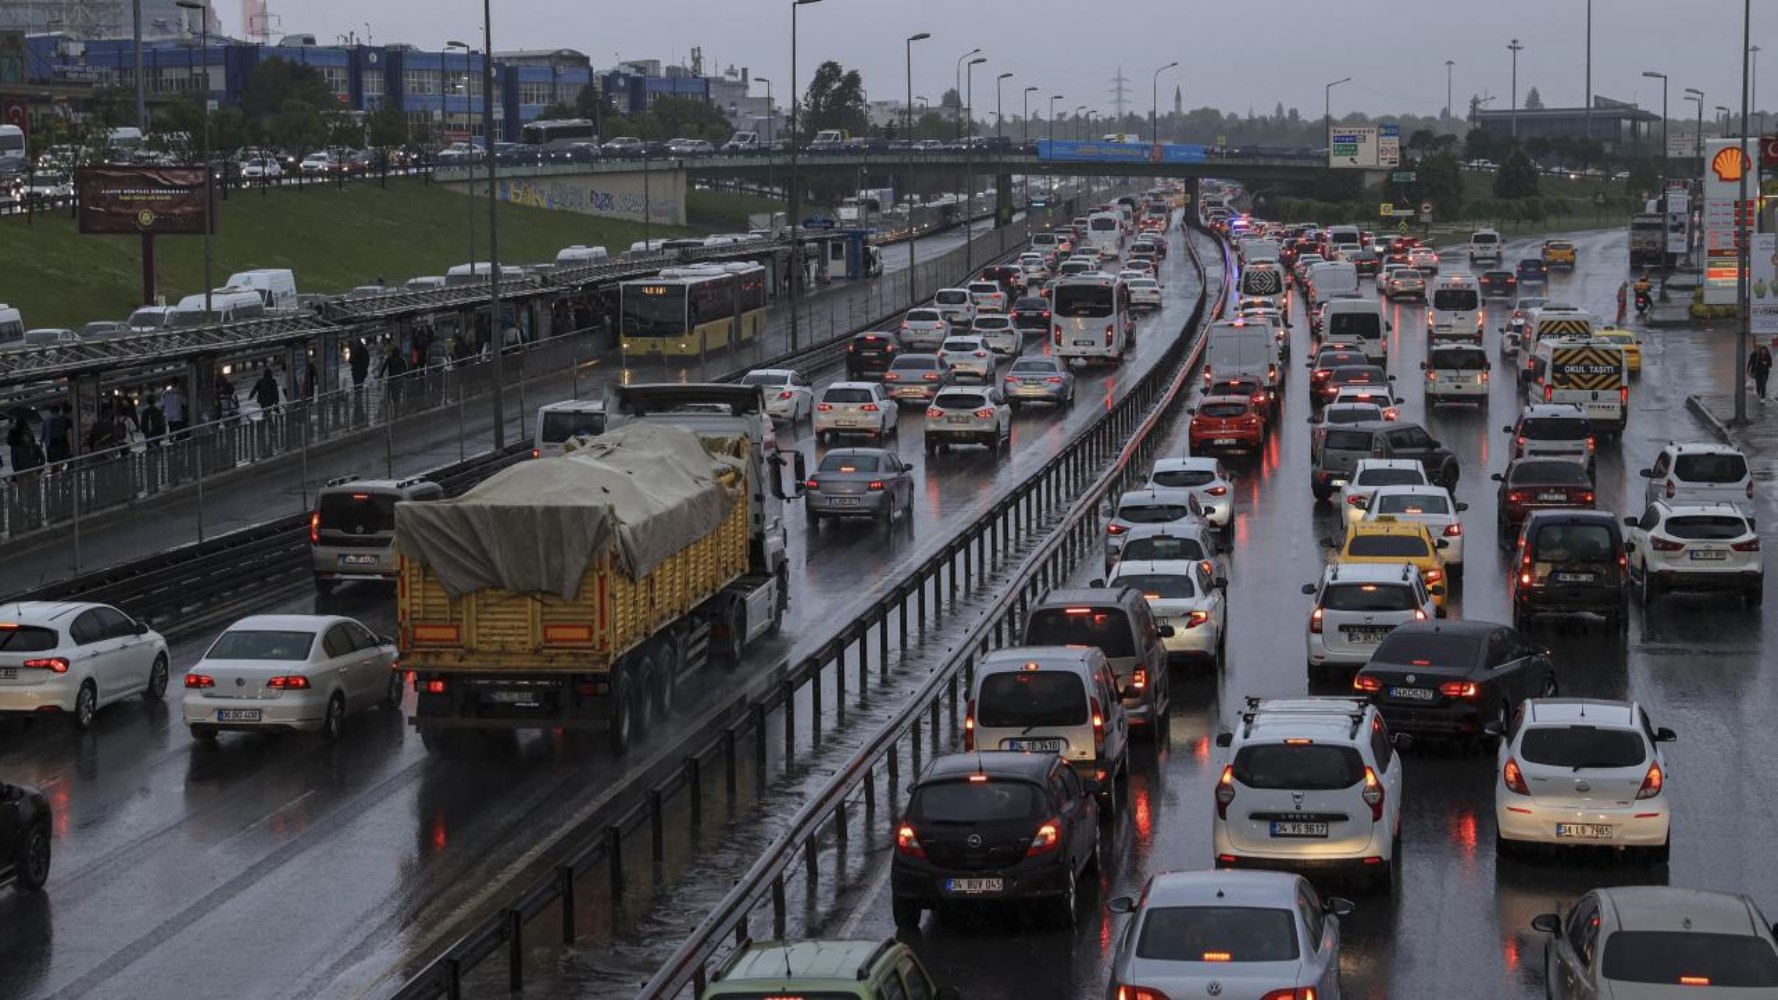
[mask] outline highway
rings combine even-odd
[[[194,744],[182,727],[177,684],[164,704],[128,704],[103,712],[88,735],[48,722],[0,722],[0,766],[10,779],[42,786],[56,807],[56,864],[48,894],[0,894],[0,921],[22,946],[0,951],[0,997],[137,997],[148,982],[180,982],[182,996],[282,997],[379,995],[393,989],[400,973],[443,943],[461,918],[479,917],[539,862],[537,850],[583,815],[590,799],[619,782],[650,745],[621,762],[594,748],[597,741],[529,737],[462,761],[431,760],[395,713],[373,712],[350,719],[346,739],[333,747],[308,737],[226,736],[213,748]],[[927,462],[920,457],[920,410],[903,411],[897,447],[921,471],[912,529],[831,523],[811,534],[792,510],[793,596],[783,640],[759,647],[742,668],[742,676],[814,650],[890,581],[940,547],[949,535],[1049,459],[1158,352],[1191,312],[1197,283],[1177,239],[1166,266],[1169,305],[1141,325],[1136,360],[1123,371],[1082,375],[1076,408],[1062,413],[1031,410],[1016,418],[1011,456],[996,463],[967,450]],[[392,594],[385,588],[355,584],[319,600],[304,584],[241,608],[240,613],[325,611],[354,615],[379,632],[394,632]],[[723,683],[693,683],[682,689],[676,722],[693,717],[722,692]],[[173,645],[174,677],[201,655],[209,635]],[[793,443],[814,451],[801,428]]]
[[[1770,607],[1748,612],[1737,602],[1669,596],[1648,613],[1635,609],[1627,641],[1577,628],[1540,628],[1533,636],[1553,649],[1563,694],[1639,700],[1655,722],[1680,734],[1668,755],[1675,821],[1670,865],[1646,868],[1600,853],[1495,862],[1492,759],[1423,748],[1406,754],[1402,885],[1392,898],[1333,883],[1359,907],[1343,928],[1342,974],[1347,997],[1542,997],[1544,938],[1528,922],[1596,886],[1651,883],[1750,893],[1769,913],[1778,907],[1778,876],[1765,855],[1778,781],[1764,764],[1778,743],[1769,721],[1778,704],[1760,669],[1778,618]],[[1102,906],[1112,896],[1138,893],[1151,873],[1209,867],[1213,783],[1225,759],[1211,742],[1247,696],[1305,693],[1303,625],[1310,601],[1298,587],[1318,577],[1323,556],[1314,541],[1334,527],[1332,506],[1315,506],[1308,487],[1306,380],[1296,370],[1289,387],[1281,432],[1239,480],[1226,673],[1187,676],[1177,695],[1170,742],[1158,751],[1139,749],[1123,813],[1109,833],[1106,873],[1083,905],[1082,928],[1072,935],[1023,923],[1012,914],[927,918],[921,933],[905,935],[939,978],[971,998],[1103,997],[1116,921]],[[1504,466],[1501,428],[1517,413],[1517,390],[1498,362],[1487,410],[1452,406],[1424,414],[1417,370],[1424,353],[1422,309],[1408,303],[1393,309],[1391,353],[1405,420],[1419,420],[1460,457],[1463,473],[1457,496],[1466,503],[1466,577],[1450,605],[1453,617],[1508,620],[1503,556],[1495,546],[1493,473]],[[1687,393],[1733,385],[1731,343],[1718,331],[1644,330],[1643,373],[1633,388],[1631,424],[1621,445],[1604,447],[1599,462],[1600,508],[1640,510],[1643,469],[1666,440],[1709,440],[1683,406]],[[886,815],[869,854],[822,888],[824,905],[794,935],[881,937],[894,934],[887,891],[889,824]],[[1552,281],[1551,295],[1610,317],[1627,257],[1622,233],[1579,234],[1581,267]],[[1301,364],[1309,337],[1299,308],[1293,359]],[[1490,306],[1487,343],[1493,352],[1501,307]],[[1761,490],[1755,504],[1762,521],[1773,517],[1771,498]],[[1756,477],[1770,482],[1770,464],[1755,461]],[[1182,433],[1167,451],[1183,454]]]

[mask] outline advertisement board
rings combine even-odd
[[[1037,142],[1039,160],[1099,162],[1150,163],[1202,163],[1206,161],[1205,147],[1201,145],[1183,144],[1142,144],[1041,139]]]
[[[1705,142],[1702,217],[1704,265],[1704,303],[1726,305],[1736,303],[1739,272],[1737,228],[1744,216],[1752,222],[1756,196],[1744,203],[1738,200],[1743,177],[1750,197],[1758,193],[1756,157],[1760,154],[1754,139],[1742,140],[1713,140]]]
[[[1344,169],[1392,169],[1400,165],[1400,142],[1398,125],[1335,127],[1329,128],[1328,167]]]
[[[80,167],[76,175],[79,233],[88,234],[203,235],[207,214],[213,223],[215,213],[206,213],[206,192],[209,187],[210,169],[203,166],[148,167],[106,164]]]
[[[1778,233],[1754,233],[1751,238],[1752,251],[1749,270],[1751,279],[1750,298],[1751,334],[1761,339],[1778,335]]]
[[[1666,251],[1670,254],[1685,254],[1689,248],[1689,196],[1686,192],[1669,190],[1666,197],[1667,207],[1667,226]]]

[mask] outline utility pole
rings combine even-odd
[[[1447,124],[1452,123],[1454,115],[1452,103],[1452,73],[1454,65],[1454,60],[1447,59],[1445,63],[1447,70],[1447,102],[1445,106],[1445,116]]]
[[[1128,102],[1128,87],[1129,79],[1123,75],[1120,65],[1112,81],[1111,100],[1120,128],[1125,115],[1125,109]]]
[[[1592,46],[1592,0],[1586,0],[1586,46],[1585,69],[1585,138],[1589,143],[1593,138],[1591,125],[1593,104],[1591,80]]]
[[[142,14],[142,0],[132,0],[132,55],[134,71],[136,127],[145,135],[150,127],[146,111],[145,86],[142,45],[143,41]]]
[[[503,376],[504,331],[501,327],[502,312],[500,294],[501,275],[497,239],[497,159],[494,153],[494,72],[491,33],[491,0],[483,0],[484,14],[483,81],[484,136],[486,148],[489,224],[488,229],[490,300],[490,332],[492,340],[492,400],[495,413],[494,430],[495,451],[503,450],[506,442]],[[515,304],[514,327],[519,327]]]
[[[1518,107],[1517,102],[1516,77],[1518,53],[1523,50],[1524,46],[1520,44],[1519,39],[1513,38],[1507,47],[1512,52],[1511,101],[1511,134],[1513,139],[1517,139],[1517,115]]]

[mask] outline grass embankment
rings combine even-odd
[[[769,218],[772,213],[782,213],[786,211],[785,203],[777,199],[757,195],[720,191],[694,189],[689,192],[687,202],[687,219],[692,226],[726,232],[744,232],[754,227],[752,219],[757,216]]]
[[[218,286],[234,271],[260,267],[292,267],[300,292],[337,293],[382,277],[393,286],[411,277],[438,274],[469,259],[469,210],[464,196],[418,180],[391,178],[386,189],[371,181],[260,191],[231,191],[226,201],[218,199],[218,231],[213,243],[213,279]],[[130,236],[81,236],[67,210],[0,219],[0,301],[21,309],[27,327],[78,327],[89,320],[123,318],[141,301],[141,241]],[[525,263],[552,260],[559,249],[572,244],[607,245],[615,255],[643,236],[642,224],[501,203],[498,208],[500,255],[503,262]],[[202,239],[194,237],[164,237],[156,241],[157,289],[170,302],[202,290]],[[486,258],[487,203],[477,200],[474,210],[476,256]],[[684,231],[655,225],[650,232],[656,237]]]

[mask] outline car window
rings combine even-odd
[[[1073,645],[1097,648],[1110,658],[1134,657],[1136,653],[1132,628],[1124,611],[1119,607],[1041,608],[1032,615],[1026,630],[1025,645]]]
[[[933,404],[937,408],[955,410],[972,410],[987,406],[990,402],[985,395],[978,393],[945,393],[937,396]]]
[[[1185,504],[1147,503],[1124,505],[1118,512],[1117,519],[1133,524],[1142,524],[1165,523],[1181,520],[1191,513]]]
[[[871,402],[874,397],[873,392],[868,388],[831,387],[823,394],[822,401],[826,403],[864,403]]]
[[[1215,480],[1214,470],[1184,469],[1170,469],[1155,471],[1150,478],[1157,485],[1172,488],[1188,488],[1208,485]]]
[[[1022,780],[990,780],[984,781],[942,781],[923,785],[914,793],[909,806],[909,815],[916,819],[934,822],[973,823],[989,821],[1034,818],[1048,811],[1048,803],[1039,786]]]
[[[1707,453],[1703,454],[1680,454],[1674,465],[1674,475],[1684,482],[1718,484],[1735,484],[1747,477],[1747,465],[1742,455],[1731,453]]]
[[[1350,431],[1328,430],[1324,444],[1325,449],[1341,451],[1370,451],[1372,436],[1371,431],[1354,430]]]
[[[907,992],[908,1000],[933,1000],[936,990],[934,985],[923,970],[910,958],[904,958],[900,967],[901,976]]]
[[[1571,911],[1564,933],[1572,950],[1583,966],[1591,966],[1599,926],[1598,905],[1595,899],[1586,898]]]
[[[992,674],[984,678],[977,694],[977,725],[987,728],[1082,725],[1088,721],[1088,700],[1084,684],[1078,675],[1065,671],[1021,671]]]
[[[330,658],[347,655],[354,651],[354,644],[349,632],[343,625],[335,625],[328,630],[323,641],[323,648],[326,654]]]
[[[1147,910],[1135,949],[1138,958],[1162,961],[1228,963],[1296,961],[1298,954],[1294,914],[1288,909],[1249,907],[1200,906],[1192,907],[1158,907]]]
[[[1584,768],[1621,768],[1638,766],[1646,760],[1646,748],[1641,734],[1631,729],[1604,728],[1588,725],[1562,725],[1558,726],[1538,726],[1524,730],[1520,738],[1519,757],[1532,763],[1577,769]]]
[[[354,643],[357,650],[377,649],[381,644],[379,638],[364,627],[357,623],[349,623],[345,626]]]
[[[78,615],[69,628],[70,636],[77,645],[89,645],[105,638],[102,618],[98,614],[97,609],[90,609]]]
[[[1521,437],[1531,440],[1583,440],[1590,435],[1590,423],[1583,417],[1527,417],[1520,421],[1517,433]]]
[[[1359,473],[1354,485],[1369,486],[1385,486],[1418,485],[1425,483],[1426,477],[1422,469],[1368,468]]]
[[[1306,943],[1308,950],[1318,950],[1324,932],[1326,916],[1319,899],[1313,888],[1305,882],[1299,884],[1297,896],[1298,908],[1308,932],[1309,939]]]
[[[1180,559],[1189,560],[1203,560],[1208,558],[1208,553],[1197,538],[1162,535],[1154,535],[1132,539],[1126,543],[1121,552],[1121,558],[1130,561],[1159,561]]]
[[[1407,583],[1346,583],[1336,582],[1328,585],[1323,592],[1320,606],[1327,611],[1358,612],[1365,613],[1410,611],[1419,606],[1414,593]]]
[[[315,635],[305,630],[267,629],[231,629],[220,636],[204,656],[209,660],[300,661],[308,659]]]
[[[9,623],[0,623],[0,653],[22,653],[46,651],[55,649],[60,642],[56,631],[49,628]]]
[[[1508,478],[1508,483],[1515,484],[1591,486],[1591,481],[1582,463],[1571,461],[1524,461],[1514,463]]]
[[[1565,563],[1570,562],[1605,562],[1613,559],[1616,547],[1612,533],[1606,526],[1599,524],[1552,524],[1542,526],[1535,534],[1532,545],[1532,557],[1535,562]]]
[[[881,1000],[907,1000],[907,995],[899,977],[892,972],[882,983],[879,991]]]
[[[1451,512],[1449,502],[1446,496],[1433,493],[1396,493],[1377,495],[1370,507],[1371,512],[1378,514],[1432,514],[1445,515]]]
[[[1778,986],[1778,954],[1764,939],[1750,935],[1686,931],[1617,931],[1606,940],[1601,968],[1602,977],[1608,981],[1673,985],[1706,985],[1721,988],[1757,988]]]
[[[1670,466],[1670,457],[1668,453],[1664,452],[1657,457],[1652,469],[1657,477],[1665,475]]]
[[[1715,515],[1683,515],[1669,518],[1661,530],[1675,537],[1690,540],[1731,540],[1751,532],[1744,519],[1737,516]]]
[[[1373,757],[1380,771],[1387,770],[1393,759],[1393,749],[1386,726],[1380,716],[1375,716],[1373,720],[1371,735]]]
[[[1212,419],[1226,419],[1244,416],[1248,413],[1248,404],[1240,402],[1217,402],[1204,404],[1199,407],[1198,415]]]
[[[1082,798],[1085,793],[1079,778],[1071,768],[1064,768],[1059,772],[1063,793],[1069,801],[1077,801]]]
[[[1406,664],[1421,666],[1450,667],[1467,669],[1475,663],[1481,638],[1477,637],[1425,632],[1406,632],[1397,629],[1386,637],[1373,656],[1377,663]]]
[[[1143,593],[1145,598],[1179,599],[1196,597],[1193,581],[1189,576],[1170,574],[1145,574],[1133,573],[1125,575],[1120,574],[1110,581],[1111,585],[1127,587]]]
[[[102,606],[91,610],[97,617],[98,625],[104,638],[121,638],[133,635],[135,631],[135,625],[133,621],[113,608]]]
[[[830,453],[823,457],[817,469],[818,472],[834,472],[843,473],[880,471],[881,461],[879,456],[872,454],[836,454]]]
[[[394,530],[394,508],[398,498],[393,495],[351,491],[347,489],[323,494],[318,503],[318,528],[349,534],[361,534],[390,532]],[[571,422],[585,422],[590,433],[597,434],[603,431],[603,416],[598,414],[569,413],[564,416]],[[546,441],[567,440],[569,433],[546,426]],[[551,433],[562,433],[560,438],[550,437]]]
[[[1234,778],[1248,787],[1259,789],[1329,790],[1348,788],[1362,780],[1364,775],[1364,762],[1355,747],[1326,744],[1259,743],[1246,745],[1237,751],[1233,762]]]
[[[1432,440],[1429,434],[1419,427],[1408,427],[1395,430],[1390,432],[1391,443],[1397,447],[1414,448],[1427,448],[1432,446]]]

